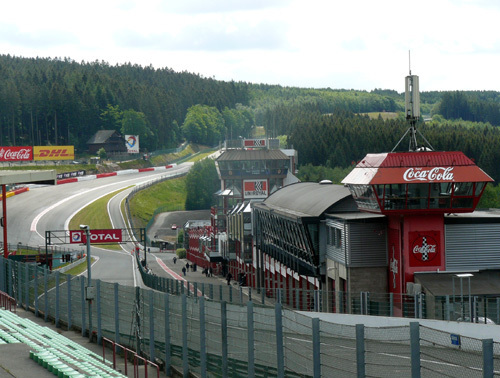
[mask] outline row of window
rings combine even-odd
[[[418,184],[414,183],[406,184],[353,185],[349,185],[349,189],[360,208],[375,210],[426,209],[442,209],[451,208],[458,209],[474,207],[474,199],[480,196],[486,183],[482,182],[460,182],[458,183],[424,183]]]

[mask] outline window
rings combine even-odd
[[[333,246],[337,248],[341,248],[342,246],[342,233],[341,229],[332,227],[328,227],[327,240],[327,244]]]

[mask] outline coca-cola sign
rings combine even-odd
[[[453,167],[436,167],[429,169],[417,168],[413,168],[413,167],[406,170],[403,175],[403,179],[408,182],[415,181],[454,181]]]
[[[16,147],[10,146],[2,146],[0,149],[0,162],[23,161],[29,161],[33,160],[33,147],[29,146]]]
[[[439,231],[427,231],[425,232],[410,232],[409,235],[411,241],[410,246],[410,266],[434,266],[440,264],[439,251]]]

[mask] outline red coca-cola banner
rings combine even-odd
[[[11,146],[2,146],[0,149],[0,162],[21,161],[29,161],[33,160],[33,146],[19,146],[15,147]]]

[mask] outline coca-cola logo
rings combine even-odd
[[[453,172],[453,167],[446,167],[448,168],[440,167],[436,167],[427,170],[420,168],[410,168],[405,171],[402,178],[406,181],[453,181],[454,177]]]
[[[0,147],[0,160],[5,161],[15,161],[28,160],[32,160],[32,147]]]
[[[433,260],[437,255],[437,242],[433,237],[429,236],[422,236],[413,241],[413,246],[413,250],[412,250],[414,257],[423,262],[428,262]]]

